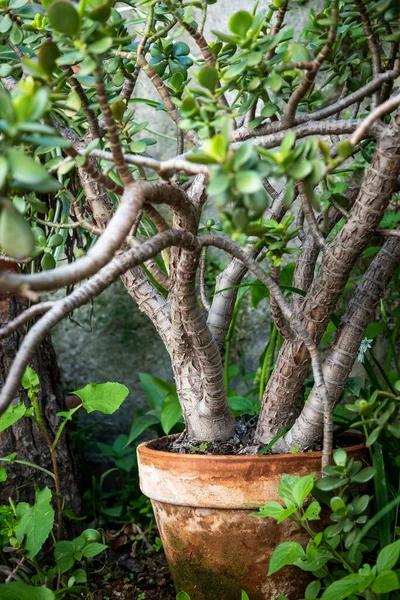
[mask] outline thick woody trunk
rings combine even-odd
[[[64,396],[57,359],[50,339],[48,336],[35,353],[30,365],[38,374],[40,381],[40,390],[38,401],[44,425],[51,438],[54,439],[60,421],[56,413],[65,410]],[[27,461],[52,471],[52,463],[49,449],[43,434],[30,418],[23,418],[0,434],[0,456],[6,456],[16,451],[18,459]],[[54,481],[43,472],[18,464],[9,464],[7,468],[8,480],[0,485],[0,503],[7,503],[11,496],[14,501],[31,500],[34,496],[33,485],[26,485],[36,483],[54,488]],[[59,441],[56,451],[62,497],[66,500],[64,504],[77,514],[80,510],[80,498],[77,473],[77,463],[70,437],[67,433],[63,433]],[[22,340],[21,334],[17,331],[0,342],[0,374],[2,386]],[[1,294],[0,299],[1,322],[6,323],[15,318],[26,307],[19,299]],[[29,407],[30,402],[21,387],[19,395],[15,399],[15,403],[23,401]]]
[[[207,324],[205,314],[199,306],[196,287],[196,276],[200,254],[183,249],[173,249],[171,255],[171,276],[173,283],[169,294],[172,321],[171,336],[168,348],[170,354],[178,392],[184,415],[189,439],[203,441],[223,441],[231,438],[234,432],[234,420],[227,402],[220,351]],[[174,211],[174,226],[197,234],[201,207],[205,199],[205,186],[202,178],[196,179],[189,193],[193,211]]]
[[[379,223],[397,185],[397,178],[400,171],[400,114],[398,111],[392,118],[391,125],[380,135],[372,162],[368,169],[350,217],[331,245],[326,249],[317,275],[314,279],[302,308],[301,318],[308,331],[315,341],[319,343],[328,323],[337,301],[347,281],[354,264],[366,246],[370,237]],[[276,365],[265,392],[256,437],[263,443],[268,443],[284,425],[293,424],[302,406],[294,402],[301,393],[310,362],[309,355],[304,345],[287,339],[283,345]]]
[[[333,408],[340,398],[347,379],[356,360],[368,324],[374,319],[376,306],[384,294],[387,285],[394,272],[400,263],[400,238],[390,238],[384,245],[372,262],[364,276],[353,297],[338,329],[333,343],[323,364],[323,375],[329,391],[329,400]],[[276,449],[280,452],[286,452],[295,446],[303,450],[311,446],[322,437],[323,423],[323,406],[314,387],[299,417],[292,428],[281,441]]]

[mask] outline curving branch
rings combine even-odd
[[[293,126],[305,123],[323,120],[337,113],[354,104],[357,104],[376,90],[380,88],[384,83],[393,82],[399,75],[399,69],[393,69],[381,74],[375,79],[365,85],[355,92],[336,102],[313,113],[298,114],[293,122]],[[240,128],[235,131],[232,137],[233,142],[243,141],[253,137],[257,137],[266,135],[276,133],[285,129],[283,121],[271,123],[261,126],[253,130],[248,130],[245,128]],[[335,133],[331,131],[327,133]]]
[[[372,28],[364,2],[361,0],[354,0],[355,4],[359,11],[363,29],[367,39],[367,42],[371,57],[373,77],[376,78],[382,70],[381,66],[380,51],[379,45]],[[379,90],[376,90],[373,95],[372,109],[375,109],[379,103]]]
[[[327,246],[327,242],[324,236],[319,227],[315,214],[311,205],[311,201],[308,195],[307,186],[302,180],[298,184],[300,200],[303,214],[308,223],[309,229],[316,245],[320,250],[324,250]]]
[[[299,139],[312,135],[351,134],[356,130],[360,124],[360,119],[350,119],[346,120],[322,121],[312,121],[297,125],[290,129],[296,134],[296,138]],[[260,135],[250,138],[251,143],[255,146],[261,146],[265,148],[272,148],[278,146],[287,134],[287,129],[284,129],[279,123],[278,131],[264,135]],[[367,137],[376,137],[381,130],[382,126],[373,122],[364,134]],[[231,143],[231,148],[235,150],[240,147],[240,142]]]
[[[311,359],[312,368],[316,390],[324,408],[323,415],[323,442],[322,467],[326,466],[330,461],[332,449],[332,438],[333,430],[331,406],[329,400],[317,347],[313,339],[301,321],[297,316],[285,299],[277,283],[269,276],[265,272],[256,261],[238,246],[229,240],[210,236],[205,236],[199,239],[202,247],[213,246],[224,250],[237,260],[243,263],[247,270],[251,272],[267,287],[277,303],[282,314],[287,321],[292,332],[297,341],[304,344]]]
[[[0,273],[0,290],[16,293],[23,295],[29,290],[34,291],[48,291],[76,283],[94,274],[110,260],[129,234],[131,229],[137,218],[139,213],[145,202],[160,204],[164,203],[178,210],[184,208],[190,212],[191,206],[187,200],[186,194],[177,188],[167,184],[140,182],[127,187],[123,195],[119,206],[97,243],[89,250],[88,254],[72,263],[52,270],[39,273],[22,275],[18,274]]]
[[[283,123],[285,127],[291,127],[294,123],[298,105],[311,87],[321,66],[332,49],[334,43],[339,22],[339,0],[332,0],[331,5],[331,16],[333,23],[329,29],[327,41],[326,43],[312,62],[313,67],[307,71],[302,81],[294,91],[289,99],[283,118]]]
[[[371,164],[367,170],[357,199],[348,220],[324,253],[318,273],[314,279],[302,308],[302,320],[315,341],[319,343],[337,301],[342,292],[352,268],[374,232],[397,186],[397,178],[400,171],[400,114],[398,110],[393,117],[390,125],[385,128],[379,137]],[[309,365],[307,352],[301,344],[285,341],[283,345],[273,372],[267,386],[258,424],[257,437],[264,443],[268,443],[284,425],[293,423],[297,417],[296,411],[302,407],[293,407],[293,398],[297,398],[302,389]],[[278,400],[279,412],[274,409]]]
[[[383,116],[396,108],[400,105],[400,93],[399,95],[394,96],[381,104],[365,118],[354,132],[350,139],[351,145],[356,146],[365,136],[366,132],[370,129],[374,122]]]
[[[396,269],[400,263],[400,238],[392,238],[387,241],[371,263],[351,300],[348,308],[336,333],[335,339],[323,363],[323,373],[329,392],[329,399],[332,411],[342,393],[347,379],[356,360],[360,345],[364,337],[367,326],[374,319],[376,307],[385,292],[386,287]],[[323,424],[322,413],[316,392],[313,388],[301,413],[292,428],[278,445],[277,451],[287,452],[296,445],[302,451],[311,446],[320,438]]]
[[[108,101],[102,72],[100,68],[95,69],[95,83],[97,96],[104,119],[107,131],[109,136],[112,154],[117,171],[124,185],[127,186],[133,182],[133,178],[125,160],[121,142],[117,127]]]
[[[19,314],[16,318],[9,322],[3,325],[0,329],[0,340],[4,339],[13,333],[22,326],[27,323],[31,320],[40,315],[48,311],[55,305],[55,301],[46,301],[34,305],[25,310]]]
[[[207,254],[207,248],[202,253],[200,260],[199,278],[199,282],[200,296],[203,306],[207,312],[210,310],[211,306],[207,296],[205,281],[206,262]]]
[[[70,66],[66,66],[62,68],[66,75],[69,85],[75,90],[79,97],[81,104],[83,110],[87,119],[89,130],[93,138],[101,138],[102,136],[100,130],[99,122],[94,111],[90,108],[90,104],[87,96],[81,84],[75,76],[73,71]]]
[[[26,367],[36,348],[52,328],[74,310],[87,303],[97,296],[126,271],[142,264],[156,255],[165,248],[175,244],[199,251],[200,247],[197,238],[188,232],[177,230],[169,230],[158,234],[138,247],[130,250],[116,257],[94,275],[91,279],[75,290],[69,295],[57,301],[38,322],[34,324],[25,337],[16,356],[0,395],[0,416],[6,410],[18,392],[21,380]]]

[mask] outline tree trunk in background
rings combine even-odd
[[[57,413],[66,409],[64,401],[64,396],[57,359],[50,337],[48,337],[41,345],[32,358],[30,365],[38,374],[40,382],[40,389],[38,400],[43,421],[52,440],[58,428],[59,419]],[[42,433],[34,422],[29,418],[23,418],[0,434],[0,456],[6,456],[17,451],[17,458],[34,463],[52,471],[52,465],[49,449]],[[0,504],[7,503],[10,496],[16,501],[32,501],[34,494],[33,482],[48,486],[54,492],[54,483],[52,479],[36,469],[17,464],[6,465],[8,480],[0,485]],[[77,462],[69,435],[64,432],[57,446],[57,458],[61,490],[66,505],[75,513],[80,512],[80,498],[77,475]],[[18,331],[0,342],[0,384],[2,386],[22,340],[22,332]],[[26,306],[24,302],[8,295],[0,295],[0,319],[3,324],[15,318]],[[14,404],[23,400],[28,407],[29,403],[25,391],[21,388],[19,396],[15,399]],[[0,466],[5,466],[3,462]]]

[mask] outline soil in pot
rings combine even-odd
[[[257,519],[250,515],[255,510],[248,505],[259,505],[271,501],[278,501],[278,486],[282,473],[303,476],[320,470],[321,452],[261,456],[253,455],[220,456],[216,455],[176,454],[157,449],[174,441],[173,436],[141,444],[138,449],[138,456],[141,491],[151,499],[168,562],[177,591],[185,590],[193,600],[240,600],[242,588],[252,600],[271,600],[282,594],[293,600],[301,599],[310,576],[294,567],[287,567],[267,578],[270,557],[277,546],[284,541],[306,542],[305,534],[294,524],[289,522],[278,525],[271,519]],[[359,444],[346,449],[351,457],[366,458],[364,445]]]

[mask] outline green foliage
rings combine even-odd
[[[56,597],[50,589],[39,587],[33,587],[22,582],[12,582],[8,584],[0,584],[0,591],[2,600],[55,600]]]
[[[395,568],[399,561],[400,553],[400,541],[384,544],[377,553],[375,535],[368,537],[370,511],[373,497],[367,494],[359,495],[356,487],[371,480],[375,474],[375,468],[363,466],[361,462],[349,458],[343,449],[334,451],[334,464],[324,468],[325,476],[319,480],[312,474],[302,477],[283,475],[278,490],[281,503],[269,502],[252,516],[273,518],[279,523],[288,518],[306,531],[310,539],[305,549],[297,542],[282,542],[273,552],[270,563],[269,574],[273,574],[286,565],[294,565],[305,571],[310,571],[317,579],[308,586],[305,597],[311,599],[332,600],[359,597],[376,598],[375,594],[387,594],[400,589],[400,583]],[[319,517],[323,503],[330,507],[330,519],[333,523],[321,531],[313,528],[311,522]],[[378,526],[386,511],[382,511],[373,518]],[[314,500],[310,501],[310,494],[314,496]]]
[[[88,413],[95,411],[99,411],[105,414],[113,414],[121,405],[128,395],[129,391],[127,387],[118,383],[107,382],[103,384],[89,384],[80,390],[72,392],[75,395],[80,396],[83,406]]]
[[[32,507],[21,502],[17,507],[17,513],[18,523],[15,533],[16,537],[20,544],[23,544],[24,554],[30,559],[34,558],[38,553],[51,532],[54,522],[54,511],[51,505],[51,491],[47,487],[37,493],[35,503]]]

